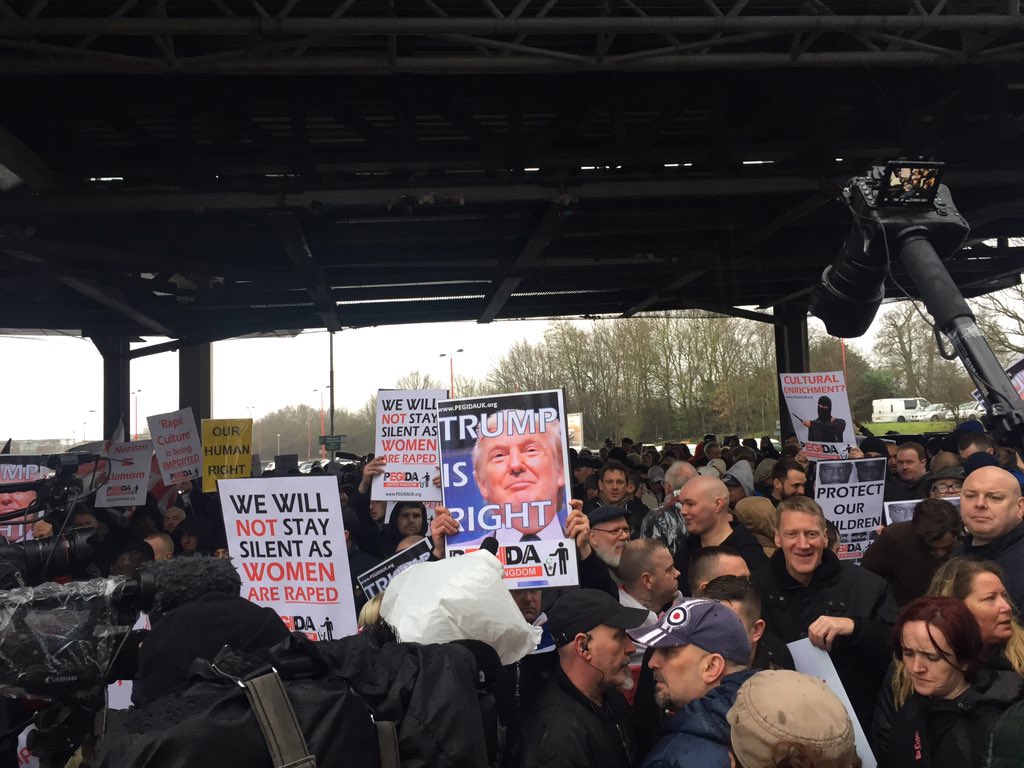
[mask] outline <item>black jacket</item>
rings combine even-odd
[[[895,703],[894,684],[894,675],[898,664],[894,660],[886,672],[883,685],[879,693],[869,736],[874,754],[880,765],[888,765],[888,754],[891,732],[899,714]],[[1015,673],[1007,657],[1002,652],[988,656],[983,668],[979,675],[981,679],[1003,673]]]
[[[732,533],[718,546],[736,551],[745,560],[754,582],[760,584],[768,578],[769,561],[762,547],[748,530],[738,522],[733,525]],[[693,556],[702,549],[699,536],[689,534],[673,558],[675,566],[680,572],[679,581],[682,595],[691,596],[689,585],[689,567]]]
[[[631,768],[639,763],[630,708],[620,692],[612,689],[606,693],[603,706],[598,707],[576,688],[558,666],[523,724],[522,731],[509,764],[518,768]]]
[[[859,720],[866,731],[870,728],[877,695],[891,659],[891,633],[897,610],[888,585],[882,578],[853,564],[841,562],[831,550],[825,550],[821,564],[813,574],[806,588],[790,576],[785,567],[784,551],[780,549],[771,559],[770,580],[764,587],[764,617],[768,629],[787,643],[806,637],[808,627],[822,615],[852,618],[855,626],[852,635],[836,638],[830,655]]]
[[[618,601],[619,597],[619,589],[613,577],[609,566],[603,562],[594,550],[586,559],[580,560],[578,565],[579,585],[582,588],[598,589],[607,593]]]
[[[512,664],[502,667],[494,691],[499,719],[506,729],[506,744],[510,746],[516,743],[521,731],[524,714],[531,712],[546,683],[550,678],[558,664],[558,654],[554,649],[544,652],[531,654]],[[511,749],[505,749],[503,765],[511,765]]]
[[[481,670],[473,652],[460,644],[428,645],[388,643],[380,646],[366,633],[334,641],[312,643],[295,634],[263,656],[241,657],[239,664],[253,658],[266,672],[271,665],[280,670],[319,669],[310,679],[299,676],[285,685],[308,744],[321,765],[379,766],[376,732],[369,717],[396,723],[402,768],[476,768],[487,765],[486,737],[475,687]],[[269,753],[244,691],[232,680],[216,674],[208,662],[196,661],[188,688],[159,698],[141,707],[114,713],[95,765],[101,768],[185,768],[219,765],[246,768],[272,768]],[[245,674],[230,658],[219,662],[231,674]]]
[[[978,681],[962,695],[952,700],[937,699],[913,694],[897,714],[889,740],[886,762],[887,768],[910,766],[914,768],[981,768],[986,764],[991,728],[1002,712],[1021,698],[1024,680],[1014,672],[994,672],[983,670]]]
[[[964,553],[968,558],[994,561],[1000,565],[1004,572],[1004,584],[1014,604],[1019,607],[1024,605],[1024,523],[1020,523],[1015,529],[985,545],[974,545],[969,537],[964,546]]]
[[[897,476],[887,476],[884,491],[884,502],[918,500],[926,497],[926,491],[931,476],[927,472],[916,481],[908,483]]]

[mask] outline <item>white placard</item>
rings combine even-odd
[[[794,432],[800,441],[803,453],[810,459],[817,460],[845,458],[856,443],[844,375],[842,371],[807,373],[780,373],[781,386],[791,418]]]
[[[107,480],[97,492],[95,507],[141,506],[145,504],[148,490],[153,446],[151,440],[111,444],[107,452],[109,463],[109,470]]]
[[[853,726],[857,753],[862,762],[862,768],[877,768],[877,763],[843,685],[828,653],[812,644],[808,637],[787,644],[793,658],[796,671],[820,679],[840,700],[846,709]]]
[[[147,417],[161,476],[165,484],[171,485],[200,478],[202,474],[202,452],[200,434],[197,429],[192,411],[189,407],[177,411]]]
[[[858,563],[870,543],[876,538],[878,529],[885,524],[883,509],[886,458],[867,459],[815,462],[814,496],[828,520],[834,524],[839,532],[840,544],[837,553],[840,559]]]
[[[375,456],[384,458],[386,465],[383,473],[373,478],[371,496],[372,500],[395,501],[400,500],[441,501],[441,489],[433,483],[440,465],[438,449],[437,402],[447,397],[446,390],[378,390],[376,406],[376,431]]]
[[[274,609],[291,631],[301,631],[314,640],[330,640],[356,633],[356,615],[337,480],[332,476],[293,476],[289,477],[218,481],[229,551],[242,582],[241,594],[252,602]]]

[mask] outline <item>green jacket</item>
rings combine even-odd
[[[992,731],[992,738],[986,768],[1024,768],[1024,701],[1020,701],[1005,711],[993,726]]]

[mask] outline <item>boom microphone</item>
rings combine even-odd
[[[148,607],[149,616],[155,620],[177,607],[192,602],[209,593],[223,593],[238,596],[241,590],[241,580],[230,560],[219,558],[198,557],[180,558],[146,563],[140,569],[140,580],[150,577],[153,581],[151,602]]]

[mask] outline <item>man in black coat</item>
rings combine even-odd
[[[631,768],[640,762],[630,708],[619,689],[631,681],[628,664],[635,647],[624,631],[640,626],[649,616],[646,610],[624,607],[609,595],[598,590],[575,589],[563,594],[548,612],[548,628],[557,647],[558,665],[524,722],[510,765],[526,768],[547,765],[586,768]]]
[[[743,558],[756,582],[762,581],[768,570],[768,558],[754,537],[740,523],[730,524],[728,503],[729,491],[722,481],[711,477],[701,476],[689,481],[680,492],[681,512],[687,531],[687,536],[682,546],[677,549],[674,560],[676,568],[680,571],[679,586],[684,595],[692,597],[689,581],[690,562],[704,547],[722,547],[734,552]]]
[[[827,547],[825,518],[819,505],[809,497],[795,496],[780,503],[776,543],[779,549],[772,558],[766,593],[764,617],[769,629],[787,643],[804,638],[829,653],[864,730],[870,727],[876,698],[891,657],[891,633],[896,617],[896,606],[887,583],[879,576],[851,563],[843,562]]]

